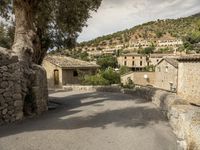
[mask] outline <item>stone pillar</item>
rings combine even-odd
[[[35,73],[35,80],[33,81],[32,88],[32,92],[34,99],[35,102],[34,103],[36,108],[35,111],[38,114],[40,114],[48,109],[47,107],[48,99],[48,90],[47,85],[46,70],[41,66],[37,65],[33,65],[33,69]]]

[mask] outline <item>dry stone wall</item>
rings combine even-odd
[[[141,87],[133,90],[129,90],[127,89],[123,90],[123,93],[130,94],[136,96],[138,96],[147,100],[147,101],[151,101],[168,117],[169,121],[170,124],[173,129],[179,140],[178,143],[180,147],[181,150],[200,150],[200,111],[199,107],[193,106],[188,104],[188,100],[184,100],[174,93],[169,92],[161,90],[154,88],[145,87]]]
[[[46,74],[45,70],[40,67],[34,64],[31,71],[30,68],[25,67],[26,65],[22,63],[24,62],[19,62],[18,57],[13,55],[11,51],[3,49],[0,49],[0,125],[6,123],[8,123],[23,119],[25,115],[25,111],[31,108],[31,113],[35,114],[40,113],[47,110],[47,102],[48,96],[47,87]],[[31,87],[27,87],[27,83],[32,81],[31,85],[33,85]],[[32,99],[26,95],[26,94],[31,91],[31,95]],[[27,103],[30,99],[33,103]]]

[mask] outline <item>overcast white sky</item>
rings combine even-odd
[[[83,41],[87,41],[96,38],[96,37],[112,33],[118,31],[133,27],[133,26],[150,21],[157,20],[157,19],[176,18],[187,16],[200,12],[200,0],[103,0],[102,4],[97,13],[92,13],[92,17],[88,21],[88,27],[84,28],[78,39],[79,42]]]

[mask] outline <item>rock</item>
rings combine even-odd
[[[18,107],[23,106],[23,102],[21,101],[15,101],[14,104],[15,107]]]
[[[12,96],[12,93],[8,92],[6,92],[2,95],[7,98]]]
[[[18,93],[19,94],[14,94],[13,97],[13,99],[18,100],[22,100],[22,95]]]
[[[16,118],[14,119],[19,120],[23,119],[23,112],[20,112],[16,114]]]
[[[3,116],[4,115],[9,111],[6,109],[4,109],[2,112]]]
[[[2,94],[5,90],[6,89],[0,89],[0,94]]]
[[[7,83],[9,82],[3,81],[1,84],[2,89],[3,88],[7,88],[9,84]]]

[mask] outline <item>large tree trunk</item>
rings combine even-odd
[[[23,103],[24,107],[24,114],[31,115],[29,114],[35,113],[39,113],[46,110],[48,94],[46,84],[47,86],[46,79],[46,74],[45,70],[41,67],[37,65],[34,65],[33,60],[33,55],[34,51],[36,48],[40,48],[34,25],[34,14],[33,9],[38,5],[37,0],[14,0],[15,21],[16,21],[15,33],[14,42],[12,49],[14,53],[18,56],[19,60],[19,65],[21,74],[20,75],[20,81],[22,89],[23,89],[22,98]],[[41,80],[45,82],[41,82],[38,80]]]
[[[33,22],[33,8],[32,1],[30,0],[14,0],[14,6],[16,25],[15,32],[14,43],[12,49],[18,56],[20,60],[29,63],[32,61],[32,56],[34,49],[34,42],[36,38],[35,30]]]

